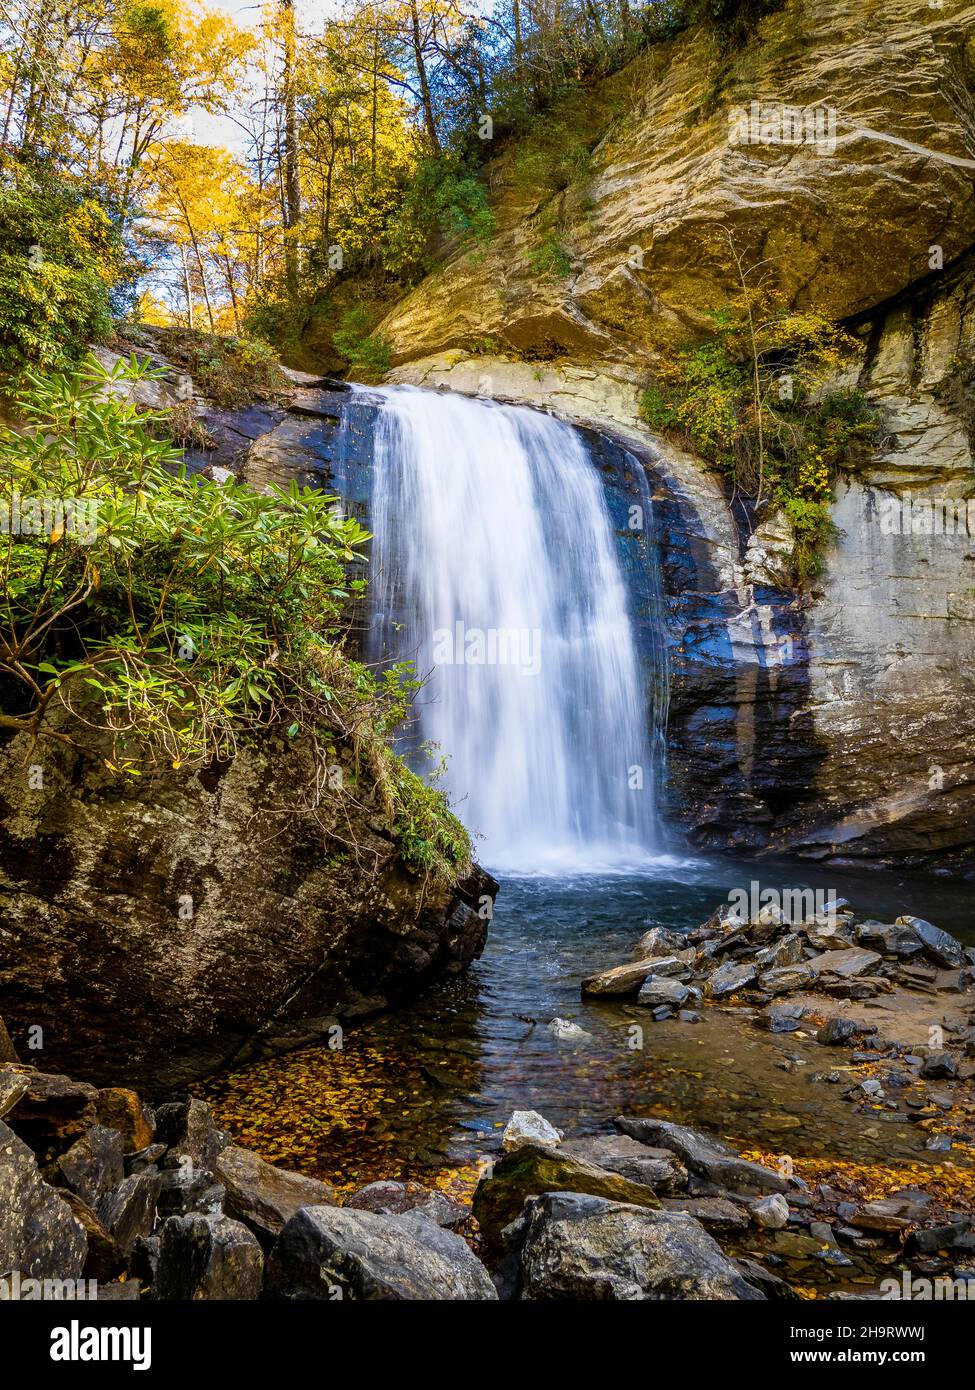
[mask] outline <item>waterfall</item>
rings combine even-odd
[[[372,532],[370,658],[378,662],[411,659],[426,683],[417,698],[412,754],[417,771],[431,766],[425,744],[447,760],[442,783],[456,812],[477,838],[477,855],[490,867],[508,872],[574,872],[644,865],[659,848],[655,795],[666,682],[641,659],[612,521],[600,477],[577,430],[537,411],[400,386],[381,390],[375,439],[370,524]],[[658,621],[650,665],[661,663],[662,627]],[[643,493],[642,512],[651,515],[649,494]]]

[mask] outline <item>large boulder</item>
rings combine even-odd
[[[548,1193],[530,1200],[526,1208],[519,1260],[519,1298],[526,1300],[556,1299],[606,1301],[663,1300],[760,1300],[765,1297],[742,1273],[698,1222],[686,1214],[657,1211],[575,1193]]]
[[[130,780],[116,778],[94,754],[51,742],[31,754],[28,737],[17,735],[0,747],[0,872],[4,880],[4,927],[0,948],[4,1013],[12,1030],[43,1027],[45,1063],[107,1086],[132,1085],[150,1096],[184,1087],[234,1057],[264,1054],[327,1035],[337,1013],[355,1014],[403,999],[436,976],[464,969],[484,946],[495,882],[476,868],[456,884],[441,886],[422,880],[403,863],[374,787],[336,754],[355,793],[328,797],[306,813],[316,783],[311,751],[280,735],[196,774],[167,770]],[[30,786],[24,766],[43,755],[43,788]],[[344,846],[354,839],[356,854],[336,853],[333,830]],[[272,843],[274,853],[255,853],[255,846]]]
[[[464,1240],[415,1212],[399,1215],[379,1215],[369,1211],[319,1206],[303,1208],[287,1222],[272,1250],[268,1262],[266,1293],[273,1298],[304,1300],[494,1300],[498,1296],[489,1275]]]
[[[914,931],[926,955],[937,964],[944,968],[953,969],[961,968],[965,962],[964,952],[959,942],[948,933],[922,919],[910,915],[897,918],[896,925]]]

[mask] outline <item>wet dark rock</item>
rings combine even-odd
[[[922,1078],[931,1079],[954,1078],[957,1074],[957,1064],[951,1054],[945,1051],[934,1051],[928,1053],[922,1063],[919,1074]]]
[[[123,1262],[117,1242],[98,1217],[92,1207],[73,1191],[61,1190],[61,1196],[83,1228],[86,1236],[87,1246],[85,1261],[82,1273],[85,1278],[94,1278],[100,1283],[109,1281],[119,1272]]]
[[[688,1176],[686,1169],[673,1152],[667,1149],[650,1147],[624,1134],[619,1133],[610,1135],[592,1136],[563,1141],[560,1152],[574,1158],[578,1158],[650,1188],[661,1194],[668,1194],[686,1188]]]
[[[186,1101],[165,1104],[156,1111],[156,1139],[167,1146],[168,1152],[163,1161],[163,1167],[200,1167],[213,1170],[218,1156],[229,1140],[213,1124],[208,1105],[199,1100],[191,1098]]]
[[[125,1178],[114,1191],[107,1194],[98,1204],[97,1215],[115,1240],[123,1257],[128,1258],[137,1239],[152,1233],[160,1190],[160,1174],[148,1170]]]
[[[466,1223],[470,1215],[469,1208],[441,1193],[391,1180],[385,1180],[368,1184],[345,1201],[344,1207],[358,1210],[365,1210],[382,1215],[401,1215],[413,1210],[443,1228],[454,1229]]]
[[[897,925],[912,928],[920,940],[925,954],[938,965],[950,969],[960,968],[965,962],[963,951],[959,942],[949,934],[923,919],[910,916],[897,917]]]
[[[178,1215],[185,1215],[195,1211],[213,1214],[222,1210],[225,1196],[225,1187],[217,1182],[213,1172],[205,1168],[194,1168],[189,1163],[186,1167],[167,1169],[157,1175],[159,1180],[159,1193],[157,1203],[160,1219]]]
[[[839,1017],[830,1017],[818,1031],[817,1036],[817,1041],[824,1045],[833,1046],[845,1044],[856,1035],[859,1030],[859,1026],[855,1020]]]
[[[760,1195],[771,1192],[788,1192],[789,1181],[773,1171],[739,1157],[722,1144],[698,1132],[663,1120],[619,1117],[614,1122],[622,1132],[642,1143],[668,1149],[677,1154],[689,1171],[706,1180],[737,1192]]]
[[[19,1058],[9,1033],[2,1017],[0,1017],[0,1064],[9,1062],[18,1063]]]
[[[225,1209],[228,1215],[245,1223],[266,1246],[278,1235],[286,1222],[303,1206],[332,1204],[335,1199],[331,1188],[318,1180],[273,1166],[251,1151],[235,1145],[227,1145],[216,1159],[215,1175],[225,1190]]]
[[[329,1300],[337,1297],[359,1300],[497,1300],[497,1293],[489,1275],[462,1238],[413,1212],[402,1215],[381,1215],[362,1210],[319,1206],[303,1208],[286,1223],[268,1259],[266,1293],[270,1298]]]
[[[830,951],[818,957],[812,962],[821,972],[847,979],[851,979],[867,975],[881,964],[881,957],[877,952],[858,947],[853,947],[844,950]]]
[[[796,1001],[772,1002],[754,1020],[756,1025],[776,1034],[793,1032],[798,1029],[805,1012],[804,1006]]]
[[[901,923],[887,924],[871,921],[856,926],[855,935],[858,944],[877,950],[886,955],[893,955],[903,959],[909,959],[920,954],[923,948],[922,941],[913,927]]]
[[[194,1213],[167,1218],[160,1229],[158,1259],[153,1290],[155,1298],[161,1300],[255,1300],[260,1297],[264,1263],[262,1251],[256,1238],[243,1224],[225,1216],[208,1216]]]
[[[546,1193],[531,1200],[526,1208],[519,1260],[519,1297],[523,1300],[564,1299],[610,1301],[657,1300],[757,1300],[765,1297],[724,1254],[720,1247],[695,1219],[681,1213],[648,1210],[581,1193]]]
[[[706,1230],[724,1232],[747,1229],[749,1225],[748,1213],[740,1205],[721,1197],[671,1197],[662,1197],[661,1206],[664,1210],[683,1213],[690,1216],[701,1224]]]
[[[637,1004],[655,1009],[664,1007],[671,1011],[680,1008],[688,1000],[692,998],[691,990],[678,980],[651,975],[642,986],[637,997]]]
[[[97,1124],[88,1129],[58,1160],[58,1170],[65,1184],[93,1208],[107,1192],[120,1184],[124,1176],[122,1141],[117,1131]]]
[[[706,984],[705,991],[712,998],[720,998],[729,996],[755,982],[757,974],[754,964],[739,964],[729,961],[722,965],[711,975]]]
[[[38,1154],[52,1148],[60,1149],[95,1123],[97,1116],[97,1092],[94,1087],[64,1075],[39,1072],[30,1067],[8,1064],[0,1068],[0,1083],[4,1077],[17,1076],[27,1078],[27,1088],[15,1105],[8,1110],[5,1121]]]
[[[100,1124],[118,1131],[126,1155],[134,1154],[152,1144],[155,1128],[152,1113],[141,1101],[136,1092],[128,1088],[111,1087],[99,1090],[96,1105],[97,1116]]]
[[[34,1154],[8,1125],[0,1120],[0,1274],[19,1269],[23,1278],[44,1279],[77,1279],[82,1274],[87,1248],[84,1228],[60,1193],[42,1180]]]

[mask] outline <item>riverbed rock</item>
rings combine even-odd
[[[759,978],[759,987],[768,994],[776,995],[790,993],[799,989],[812,987],[818,974],[808,962],[785,966],[765,971]]]
[[[96,1209],[98,1217],[115,1240],[123,1257],[127,1258],[131,1253],[137,1239],[151,1234],[156,1218],[156,1210],[160,1194],[161,1178],[158,1172],[148,1170],[126,1177],[114,1190],[102,1197]]]
[[[642,1006],[653,1008],[668,1006],[675,1010],[681,1008],[692,996],[692,991],[678,980],[651,975],[643,984],[637,997],[637,1003]]]
[[[827,1019],[817,1032],[817,1041],[826,1046],[844,1045],[857,1035],[860,1026],[856,1020],[840,1017],[833,1017]]]
[[[665,1121],[649,1118],[616,1117],[615,1124],[622,1132],[642,1143],[672,1150],[691,1172],[708,1181],[735,1192],[761,1195],[771,1192],[786,1193],[789,1189],[789,1181],[771,1170],[741,1158],[723,1144],[697,1131]]]
[[[756,966],[748,963],[740,964],[729,961],[718,968],[707,980],[705,990],[710,997],[715,999],[729,996],[755,982],[757,977]]]
[[[102,1283],[109,1281],[119,1272],[123,1265],[123,1259],[117,1243],[95,1212],[82,1198],[69,1189],[59,1189],[59,1193],[84,1230],[86,1241],[86,1254],[82,1273],[85,1278],[92,1278]]]
[[[209,1108],[205,1102],[195,1098],[184,1101],[167,1103],[156,1110],[156,1138],[166,1146],[168,1151],[163,1161],[163,1167],[173,1167],[213,1170],[220,1153],[229,1140],[214,1126]]]
[[[538,1146],[525,1146],[495,1164],[491,1173],[480,1181],[474,1195],[472,1209],[487,1247],[498,1246],[503,1229],[519,1216],[527,1198],[544,1192],[565,1191],[586,1193],[640,1206],[658,1207],[659,1200],[652,1188],[600,1167],[586,1160],[555,1149]]]
[[[920,941],[925,954],[938,965],[949,970],[959,968],[965,964],[963,950],[959,942],[949,934],[923,919],[911,916],[902,916],[896,919],[896,924],[913,930]]]
[[[0,1277],[17,1269],[23,1278],[64,1280],[81,1278],[87,1247],[84,1228],[59,1193],[42,1180],[34,1153],[7,1124],[0,1120]]]
[[[97,1091],[93,1086],[65,1075],[44,1073],[27,1066],[8,1064],[0,1068],[0,1081],[10,1077],[26,1079],[27,1084],[18,1101],[7,1112],[7,1122],[38,1154],[52,1147],[59,1150],[95,1123],[97,1112]]]
[[[869,920],[857,926],[855,930],[856,942],[879,951],[886,955],[893,955],[901,959],[909,959],[920,954],[923,948],[923,944],[916,930],[911,926],[902,923],[886,924]]]
[[[830,951],[810,963],[820,971],[846,979],[869,975],[881,962],[881,956],[876,952],[857,947],[842,950]]]
[[[118,1131],[99,1125],[90,1127],[58,1160],[58,1170],[65,1184],[88,1204],[94,1208],[106,1193],[120,1184],[124,1178],[123,1146]]]
[[[268,1297],[281,1299],[430,1300],[497,1300],[497,1294],[489,1275],[463,1239],[414,1212],[403,1215],[378,1215],[371,1212],[330,1207],[305,1207],[287,1222],[272,1250],[268,1262],[266,1289]]]
[[[543,1193],[527,1203],[520,1255],[519,1299],[528,1300],[558,1299],[592,1301],[760,1299],[764,1297],[745,1277],[697,1221],[681,1213],[654,1211],[576,1192]]]
[[[556,1147],[561,1143],[562,1134],[537,1112],[517,1110],[513,1113],[502,1134],[502,1148],[505,1153],[512,1153],[523,1147],[536,1145]]]
[[[252,1301],[260,1298],[264,1263],[261,1248],[255,1236],[242,1223],[225,1216],[208,1216],[195,1213],[184,1216],[171,1216],[163,1223],[159,1235],[158,1261],[153,1288],[154,1297],[159,1300],[204,1301],[219,1300]]]
[[[781,1230],[788,1224],[789,1216],[789,1206],[784,1196],[780,1193],[771,1193],[766,1196],[757,1200],[752,1204],[750,1209],[752,1217],[756,1224],[765,1229],[772,1230]]]
[[[640,960],[613,967],[583,979],[581,986],[583,996],[627,996],[636,995],[652,968],[650,960]]]
[[[639,959],[670,956],[687,949],[690,944],[686,935],[675,930],[659,927],[654,927],[647,931],[640,939],[634,948],[634,955]]]
[[[413,1211],[445,1229],[456,1229],[464,1225],[470,1218],[470,1209],[439,1191],[429,1190],[415,1183],[406,1183],[390,1180],[380,1180],[365,1186],[344,1201],[343,1208],[368,1211],[382,1215],[402,1215]]]
[[[644,1145],[623,1133],[607,1135],[588,1136],[562,1142],[560,1153],[581,1159],[596,1166],[619,1174],[629,1180],[651,1188],[659,1194],[671,1194],[687,1187],[687,1170],[671,1150]]]
[[[335,1200],[333,1192],[324,1182],[271,1165],[250,1150],[231,1144],[224,1148],[216,1158],[214,1174],[225,1190],[225,1210],[227,1215],[241,1221],[267,1246],[277,1237],[286,1222],[303,1206],[332,1204]]]
[[[557,1041],[575,1044],[591,1041],[593,1035],[573,1021],[559,1017],[554,1017],[547,1026],[548,1030]]]

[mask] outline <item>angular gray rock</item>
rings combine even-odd
[[[209,1216],[193,1213],[188,1215],[168,1217],[160,1229],[158,1261],[155,1277],[154,1296],[161,1300],[203,1301],[208,1300],[256,1300],[261,1294],[264,1260],[261,1248],[255,1236],[241,1223],[223,1215]]]
[[[86,1255],[87,1241],[83,1226],[57,1191],[42,1180],[34,1154],[8,1126],[0,1120],[0,1276],[19,1269],[22,1278],[63,1280],[81,1278]]]
[[[921,942],[925,954],[938,965],[950,969],[959,968],[965,964],[963,949],[958,941],[949,934],[923,919],[911,916],[901,916],[896,919],[896,925],[912,928]]]
[[[923,946],[921,939],[913,927],[900,922],[892,924],[869,921],[856,926],[855,936],[858,943],[886,954],[906,959],[921,953]]]
[[[705,987],[707,993],[713,998],[721,998],[732,994],[756,981],[757,975],[755,966],[749,963],[739,964],[729,961],[719,967],[709,978]]]
[[[116,1130],[99,1125],[90,1128],[58,1159],[58,1169],[66,1185],[91,1207],[95,1207],[106,1193],[120,1184],[125,1176],[122,1139]]]
[[[318,1206],[303,1208],[286,1224],[272,1250],[268,1262],[266,1292],[270,1297],[296,1300],[348,1298],[358,1300],[497,1300],[497,1293],[489,1275],[463,1239],[415,1213],[393,1216],[343,1208]]]
[[[667,1194],[683,1189],[687,1184],[687,1171],[674,1152],[662,1147],[656,1148],[639,1142],[628,1135],[619,1133],[610,1135],[589,1136],[566,1141],[561,1146],[561,1152],[616,1173],[634,1182],[648,1186],[658,1193]]]
[[[689,1170],[699,1177],[736,1192],[759,1195],[771,1192],[788,1192],[789,1181],[773,1171],[739,1157],[724,1145],[694,1130],[662,1120],[647,1118],[617,1117],[614,1122],[621,1131],[642,1143],[668,1149],[675,1153]]]
[[[678,1010],[692,997],[690,988],[675,979],[651,975],[642,986],[637,997],[637,1004],[651,1008],[666,1005]]]
[[[382,1215],[401,1215],[413,1211],[439,1226],[450,1229],[463,1225],[471,1217],[469,1208],[442,1193],[392,1180],[379,1180],[363,1187],[344,1202],[345,1209],[365,1210]]]
[[[161,1180],[158,1172],[148,1169],[125,1178],[117,1188],[103,1197],[96,1208],[98,1217],[114,1238],[123,1256],[128,1258],[138,1237],[150,1235],[155,1223]]]
[[[698,1222],[685,1214],[647,1209],[575,1193],[547,1193],[526,1203],[521,1251],[519,1297],[523,1300],[561,1299],[591,1301],[689,1300],[761,1300],[765,1296],[749,1282]]]
[[[332,1204],[335,1196],[328,1185],[310,1177],[273,1166],[251,1151],[236,1145],[227,1145],[216,1159],[215,1175],[225,1190],[225,1209],[227,1214],[248,1226],[263,1243],[270,1243],[280,1232],[287,1221],[303,1206]]]
[[[844,979],[849,979],[869,974],[881,963],[881,956],[876,952],[857,947],[853,947],[845,950],[830,951],[816,958],[810,963],[821,972],[838,976]]]

